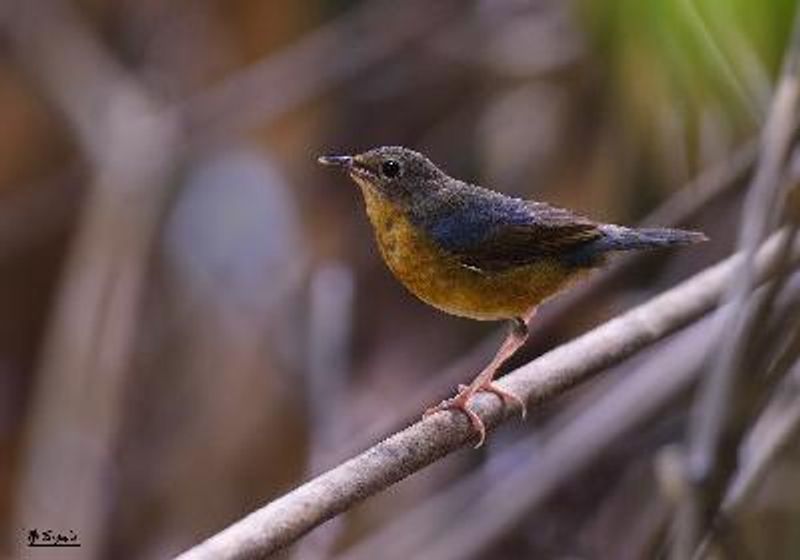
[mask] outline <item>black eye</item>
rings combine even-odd
[[[399,174],[400,170],[400,165],[397,161],[393,160],[388,160],[382,163],[381,170],[383,175],[388,178],[394,178]]]

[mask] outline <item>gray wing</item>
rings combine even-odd
[[[458,200],[458,204],[451,204],[448,211],[439,212],[429,224],[428,231],[438,244],[453,255],[465,266],[486,271],[497,271],[529,264],[543,258],[556,257],[569,260],[571,256],[592,242],[602,238],[604,234],[597,223],[569,211],[542,203],[516,199],[481,189],[476,196]]]

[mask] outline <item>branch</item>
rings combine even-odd
[[[351,560],[424,558],[430,560],[481,558],[490,546],[534,511],[610,449],[626,434],[631,433],[693,384],[701,369],[713,323],[707,318],[697,322],[660,347],[654,356],[625,375],[618,371],[614,376],[625,377],[604,390],[590,390],[540,428],[494,454],[483,466],[462,477],[447,488],[405,512],[393,515],[390,522],[343,552],[336,560]],[[499,478],[490,474],[499,465],[513,465]],[[463,514],[452,516],[454,504],[471,505]]]
[[[475,435],[464,415],[454,411],[445,411],[418,422],[258,510],[180,556],[181,560],[261,557],[288,546],[313,528],[376,493],[401,480],[470,442]],[[608,367],[619,362],[692,322],[716,306],[737,271],[742,256],[734,256],[710,268],[643,305],[544,355],[500,380],[500,386],[523,398],[531,407],[550,400]],[[502,405],[494,396],[481,394],[474,399],[472,407],[490,430],[502,422],[504,410]],[[776,252],[781,240],[779,235],[770,240],[756,255],[754,261],[758,278],[769,276],[776,265]],[[800,262],[800,242],[793,247],[792,264]]]

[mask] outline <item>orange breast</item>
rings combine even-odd
[[[554,259],[544,259],[539,262],[498,272],[479,271],[463,266],[433,243],[424,232],[413,226],[403,212],[388,201],[362,186],[369,217],[373,225],[381,254],[394,275],[415,295],[432,306],[449,313],[480,320],[495,320],[519,317],[563,288],[577,276],[576,271],[562,265]]]

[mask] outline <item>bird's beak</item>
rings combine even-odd
[[[321,164],[327,166],[333,166],[340,167],[348,171],[353,165],[355,159],[351,156],[340,156],[332,155],[330,156],[323,156],[319,157],[317,161]]]

